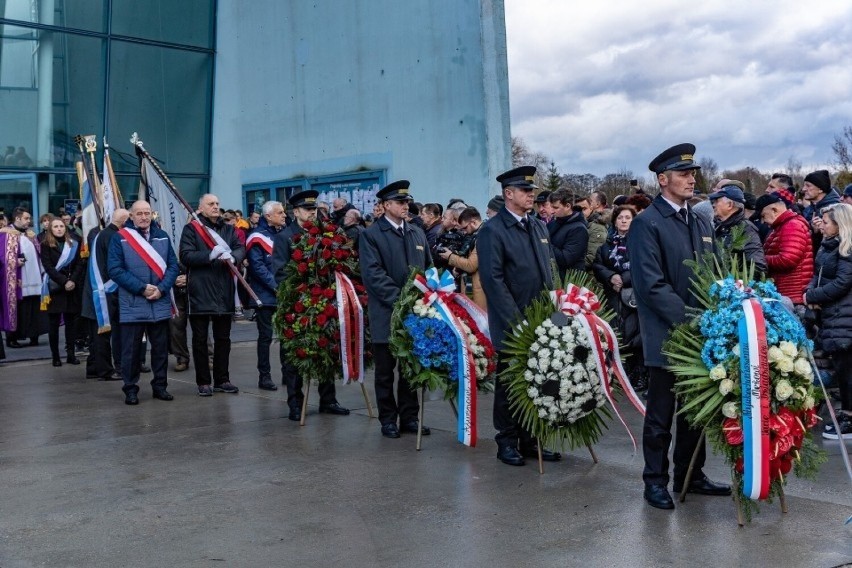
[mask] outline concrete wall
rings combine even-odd
[[[387,180],[411,179],[416,200],[444,202],[457,195],[482,208],[498,189],[494,177],[509,167],[511,160],[506,49],[503,0],[376,0],[338,1],[220,0],[218,5],[216,75],[212,147],[211,189],[226,203],[238,203],[242,184],[368,169],[387,169]]]

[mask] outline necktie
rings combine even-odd
[[[520,220],[520,223],[522,227],[525,231],[529,232],[529,223],[528,218],[525,217]]]
[[[678,214],[681,219],[682,219],[684,223],[688,224],[687,207],[683,207],[678,210]]]
[[[404,239],[405,232],[403,227],[399,227],[397,230],[398,234]]]

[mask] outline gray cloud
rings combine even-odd
[[[760,1],[749,3],[713,1],[684,8],[674,3],[609,1],[605,8],[587,3],[538,0],[510,0],[506,3],[512,130],[534,149],[549,154],[563,171],[603,174],[627,168],[642,176],[650,158],[667,145],[685,141],[697,143],[699,155],[713,157],[723,169],[752,165],[763,170],[782,169],[792,155],[808,168],[826,164],[832,157],[830,146],[835,134],[852,121],[852,27],[852,4],[838,0],[813,3]]]

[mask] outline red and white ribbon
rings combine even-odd
[[[352,282],[343,272],[335,271],[336,292],[340,337],[340,351],[341,355],[343,380],[344,384],[354,381],[364,384],[364,319],[363,310]]]
[[[770,436],[769,427],[770,405],[769,401],[770,375],[767,350],[766,327],[763,311],[759,300],[750,298],[742,301],[743,315],[738,322],[739,339],[742,351],[740,361],[741,375],[744,467],[743,472],[743,494],[752,500],[765,499],[769,496],[770,482]]]
[[[597,371],[605,396],[628,433],[635,451],[637,446],[635,438],[615,403],[610,376],[614,375],[631,404],[644,416],[646,407],[634,390],[622,365],[619,348],[615,333],[607,322],[595,313],[602,306],[596,295],[585,287],[580,287],[569,283],[565,290],[558,289],[549,293],[556,308],[566,314],[577,317],[587,334],[595,360]],[[606,348],[600,337],[604,337]]]

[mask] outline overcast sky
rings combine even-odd
[[[803,164],[805,173],[832,160],[831,144],[844,125],[852,125],[852,2],[847,0],[791,1],[726,1],[682,2],[619,0],[505,0],[512,134],[523,138],[532,149],[550,155],[561,172],[605,174],[627,168],[639,176],[648,175],[647,164],[658,152],[675,143],[694,142],[698,157],[712,157],[722,170],[753,166],[765,171],[784,170],[791,155]]]

